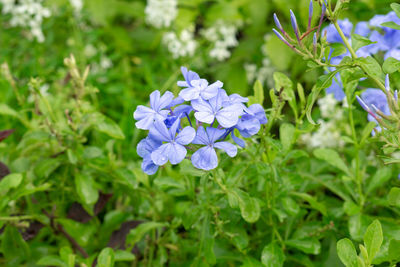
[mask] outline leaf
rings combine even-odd
[[[400,240],[392,239],[389,244],[388,255],[389,259],[393,261],[399,261],[400,259]]]
[[[294,198],[289,197],[285,197],[282,199],[282,203],[283,207],[288,214],[292,216],[293,216],[297,215],[300,211],[300,207],[297,203],[297,202],[292,199]]]
[[[18,173],[14,173],[6,176],[0,181],[0,193],[4,195],[5,194],[11,189],[19,186],[23,178],[22,174]]]
[[[85,174],[80,173],[76,173],[75,178],[75,182],[76,190],[82,202],[88,205],[90,205],[95,204],[98,199],[98,195],[99,197],[98,191],[95,187],[95,182],[94,184],[93,178]]]
[[[130,245],[131,246],[133,246],[143,238],[145,234],[151,230],[158,228],[164,227],[168,226],[168,223],[152,222],[153,221],[149,222],[145,222],[139,225],[135,228],[131,230],[130,231],[126,239],[126,243]]]
[[[316,85],[312,90],[307,99],[306,111],[306,115],[308,120],[311,124],[316,125],[316,124],[313,120],[311,114],[312,108],[321,91],[326,88],[327,88],[332,85],[332,80],[337,73],[344,68],[339,68],[334,71],[329,73],[330,74],[323,75],[318,78]]]
[[[369,181],[368,186],[366,191],[368,195],[369,194],[372,193],[375,189],[380,187],[384,185],[387,181],[389,181],[392,176],[392,169],[389,167],[383,167],[379,168]]]
[[[254,96],[249,97],[249,105],[255,104],[259,104],[263,105],[264,99],[264,90],[262,84],[259,80],[256,80],[256,81],[253,86],[254,94]]]
[[[306,239],[294,239],[286,240],[285,243],[286,245],[297,249],[307,254],[319,255],[321,249],[321,245],[317,238],[308,238]]]
[[[395,23],[396,22],[391,21],[389,22],[385,22],[380,25],[386,27],[391,28],[396,30],[400,30],[400,25]]]
[[[308,202],[311,206],[312,207],[320,212],[325,216],[327,215],[327,211],[326,206],[322,203],[318,202],[316,198],[306,193],[304,193],[292,192],[291,194],[299,197],[303,199]]]
[[[372,121],[365,126],[365,127],[362,132],[360,143],[361,145],[365,143],[371,135],[371,133],[376,126],[377,126],[376,122]]]
[[[0,131],[0,142],[2,141],[9,136],[16,130],[13,129],[8,129],[10,130],[6,130]]]
[[[114,265],[114,252],[112,248],[104,248],[100,253],[98,257],[98,267],[113,267]]]
[[[350,174],[350,172],[346,165],[339,155],[335,150],[331,149],[323,148],[318,149],[314,150],[314,154],[317,158],[325,161],[329,164],[341,170],[347,174]]]
[[[134,254],[128,251],[122,250],[116,250],[114,253],[114,258],[115,262],[120,261],[134,261],[136,257]]]
[[[115,122],[108,118],[106,116],[103,121],[99,122],[96,126],[99,131],[104,133],[111,137],[115,138],[116,139],[125,139],[125,136],[120,128]]]
[[[2,240],[1,247],[2,253],[9,262],[10,266],[21,266],[16,262],[26,259],[30,253],[28,244],[24,241],[20,233],[17,228],[11,225],[7,225],[2,235]]]
[[[352,48],[353,48],[355,52],[362,47],[375,43],[377,43],[372,41],[367,38],[357,34],[352,34],[351,36]]]
[[[257,200],[256,199],[249,196],[248,193],[240,190],[233,190],[235,191],[237,196],[238,196],[238,202],[241,213],[241,215],[246,222],[252,223],[256,222],[259,218],[261,213],[259,204]]]
[[[390,191],[388,197],[388,201],[390,205],[400,207],[400,188],[396,187],[392,187]]]
[[[53,255],[48,255],[50,256],[45,256],[40,259],[36,264],[42,266],[58,266],[67,267],[67,264],[64,263],[60,258],[60,257]]]
[[[293,88],[293,83],[285,74],[278,72],[274,72],[273,76],[275,83],[275,88],[278,92],[282,91],[282,96],[284,100],[288,101],[289,104],[291,108],[297,117],[297,106],[295,94]]]
[[[294,141],[295,133],[296,130],[294,126],[293,125],[288,123],[285,123],[280,126],[280,139],[284,150],[287,151],[289,150],[291,146]]]
[[[333,58],[341,55],[347,53],[347,48],[341,43],[335,43],[331,44],[331,46],[333,49],[332,54],[331,52],[330,58]]]
[[[364,236],[364,243],[368,253],[368,256],[371,263],[374,258],[375,256],[379,251],[383,241],[383,234],[381,225],[379,221],[378,220],[374,220],[368,227],[366,232]]]
[[[392,57],[390,57],[386,59],[383,64],[383,71],[388,74],[391,74],[399,70],[400,70],[400,61]]]
[[[362,67],[362,68],[367,74],[368,75],[382,82],[383,82],[384,78],[384,74],[382,70],[381,66],[373,57],[369,56],[364,58],[362,57],[360,57],[354,60],[358,63],[358,65]]]
[[[35,166],[34,171],[35,175],[40,179],[45,179],[49,177],[61,164],[60,159],[56,158],[45,158],[38,162],[39,163]]]
[[[285,260],[285,256],[281,247],[274,242],[273,242],[263,248],[261,256],[261,260],[264,266],[271,267],[282,267]]]
[[[337,252],[340,259],[346,267],[356,267],[358,266],[357,261],[357,253],[353,244],[348,238],[340,239],[337,243]]]
[[[399,17],[400,19],[400,4],[397,3],[393,3],[390,5],[393,10],[394,12],[395,10],[395,12],[398,18]]]

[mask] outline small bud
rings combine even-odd
[[[283,27],[282,27],[278,18],[275,12],[273,16],[275,23],[276,27],[283,33],[284,33]]]
[[[314,54],[316,54],[317,50],[317,35],[318,34],[314,33],[313,38],[313,46]]]
[[[396,103],[398,102],[398,91],[396,90],[395,89],[394,96]]]
[[[312,28],[311,27],[311,23],[313,14],[313,0],[310,0],[309,11],[309,16],[308,25],[308,29]]]
[[[361,107],[366,111],[370,113],[371,111],[370,109],[362,99],[358,96],[356,96],[356,98]]]
[[[285,38],[275,29],[273,29],[273,31],[279,39],[285,43],[287,45],[291,47],[291,46]]]
[[[296,35],[297,41],[298,39],[299,44],[301,43],[299,31],[299,29],[295,15],[292,10],[290,10],[290,14],[292,27]]]
[[[390,92],[390,85],[389,74],[387,74],[385,80],[385,88],[388,93]]]

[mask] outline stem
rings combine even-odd
[[[14,216],[4,217],[0,217],[0,221],[16,221],[27,220],[34,219],[37,217],[33,215],[23,215],[21,216]]]

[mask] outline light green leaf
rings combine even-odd
[[[145,234],[146,234],[151,230],[168,226],[168,223],[152,222],[146,222],[139,225],[135,228],[130,231],[125,242],[131,246],[133,246],[143,238]]]
[[[48,255],[50,256],[45,256],[40,259],[36,264],[42,266],[56,266],[67,267],[67,264],[63,262],[60,258],[60,257],[53,255]]]
[[[357,34],[352,34],[351,37],[352,44],[352,48],[356,51],[362,47],[375,43],[377,43],[372,41],[367,38]]]
[[[260,81],[258,80],[255,81],[253,88],[254,92],[254,96],[249,97],[249,105],[255,104],[259,104],[263,105],[264,99],[264,90],[262,85]]]
[[[10,189],[15,188],[19,186],[23,178],[22,174],[18,173],[13,173],[3,177],[3,178],[0,182],[0,194],[6,194]]]
[[[340,240],[337,243],[337,252],[340,259],[346,267],[356,267],[358,266],[357,261],[357,253],[353,244],[349,239],[345,238]]]
[[[294,239],[286,240],[285,243],[286,245],[297,249],[307,254],[311,254],[315,255],[319,254],[321,249],[321,245],[317,238],[307,238],[305,239]]]
[[[398,18],[399,17],[400,19],[400,4],[396,3],[393,3],[390,5],[391,7],[395,12]]]
[[[367,250],[370,262],[374,259],[375,256],[379,251],[383,241],[383,234],[381,225],[379,221],[378,220],[374,220],[368,227],[366,232],[364,236],[364,243]]]
[[[385,22],[380,25],[382,26],[390,28],[397,30],[400,30],[400,25],[395,23],[396,22],[390,21],[389,22]]]
[[[115,262],[120,261],[131,261],[135,260],[136,256],[132,253],[128,251],[122,250],[116,250],[114,254],[114,258]]]
[[[392,187],[390,191],[388,197],[388,201],[390,205],[400,207],[400,188],[396,187]]]
[[[392,239],[389,244],[388,255],[390,260],[395,261],[400,261],[400,240],[398,240]]]
[[[386,59],[383,64],[383,71],[388,74],[391,74],[399,70],[400,70],[400,61],[392,57],[390,57]]]
[[[114,252],[112,248],[106,247],[108,248],[104,248],[100,253],[98,257],[98,267],[113,267],[114,265]]]
[[[239,208],[240,208],[241,214],[244,220],[250,223],[254,223],[255,222],[259,219],[260,215],[260,207],[258,201],[254,198],[250,197],[246,192],[239,190],[234,190],[237,192]]]
[[[311,206],[312,207],[320,212],[325,216],[327,215],[327,211],[326,207],[323,203],[319,202],[318,202],[316,198],[306,193],[304,193],[292,192],[291,194],[295,196],[297,196],[303,199],[308,202]]]
[[[281,247],[274,242],[275,243],[270,243],[269,245],[265,246],[262,252],[261,256],[261,260],[264,266],[269,267],[282,267],[285,260],[285,256]]]
[[[383,167],[379,168],[369,181],[368,186],[366,191],[368,195],[369,194],[372,193],[375,189],[380,187],[384,185],[385,183],[389,181],[392,176],[392,169],[389,167]]]
[[[317,158],[325,161],[329,164],[341,170],[347,174],[350,174],[350,172],[346,165],[342,159],[336,151],[332,149],[322,148],[314,150],[314,154]]]
[[[294,141],[295,133],[296,129],[295,128],[292,124],[286,123],[285,123],[280,126],[280,138],[283,148],[285,151],[289,150],[291,146]]]
[[[83,203],[90,205],[95,204],[98,199],[98,191],[95,187],[95,182],[94,184],[93,178],[85,174],[80,173],[76,173],[75,178],[75,183],[77,192],[79,196]]]

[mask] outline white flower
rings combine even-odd
[[[39,89],[40,92],[42,96],[46,98],[47,97],[51,94],[48,93],[48,91],[50,87],[48,84],[43,84]],[[28,97],[27,101],[31,103],[32,102],[34,101],[34,95],[32,94],[31,93]]]
[[[2,5],[2,14],[11,14],[10,25],[14,27],[22,27],[29,28],[32,36],[39,42],[44,42],[44,36],[42,31],[41,26],[43,19],[49,17],[51,14],[49,9],[42,6],[42,0],[21,0],[17,1],[13,0],[0,0],[0,2]]]
[[[193,56],[197,47],[197,43],[194,39],[193,32],[189,29],[185,29],[180,33],[179,37],[173,32],[168,32],[164,34],[163,38],[163,42],[167,47],[168,51],[172,54],[173,58],[176,58],[188,56]]]
[[[69,0],[70,3],[74,10],[75,14],[79,14],[81,12],[83,5],[83,4],[82,0]]]
[[[108,69],[112,67],[113,65],[112,61],[108,58],[104,56],[102,56],[100,60],[100,64],[101,68],[106,69]]]
[[[147,5],[145,9],[146,19],[147,23],[157,28],[168,27],[170,26],[172,22],[175,18],[177,14],[177,0],[148,0]]]
[[[90,58],[96,55],[97,53],[97,49],[91,44],[87,44],[84,49],[84,53],[87,58]]]

